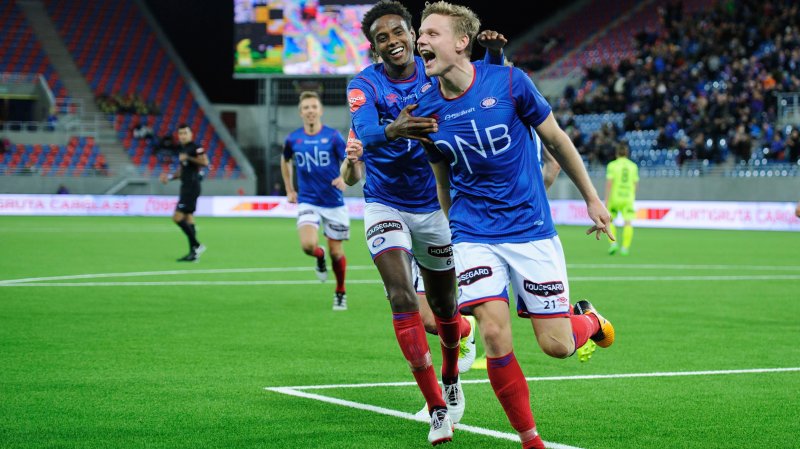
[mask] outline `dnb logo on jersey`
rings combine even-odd
[[[353,89],[348,92],[348,100],[351,114],[355,112],[366,102],[366,97],[363,91],[359,89]]]

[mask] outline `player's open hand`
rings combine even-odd
[[[162,184],[166,184],[170,181],[168,173],[163,173],[163,172],[159,175],[159,179]]]
[[[587,204],[587,211],[589,216],[595,224],[587,230],[585,234],[589,235],[595,232],[596,239],[600,240],[601,234],[605,233],[611,241],[615,241],[615,236],[610,232],[611,217],[605,205],[598,199]]]
[[[395,140],[400,137],[404,137],[410,139],[418,140],[424,143],[432,143],[428,136],[428,134],[438,131],[438,124],[435,118],[427,117],[416,117],[410,113],[419,106],[416,104],[410,104],[403,109],[395,120],[387,126],[385,130],[386,136],[389,140]]]
[[[291,191],[293,192],[287,192],[286,198],[289,203],[297,203],[297,192],[295,191]]]
[[[346,190],[347,186],[342,177],[343,176],[339,176],[331,181],[331,185],[343,192],[344,191]]]
[[[480,45],[489,50],[499,51],[506,45],[508,41],[503,34],[492,30],[485,30],[478,33],[477,40]]]
[[[797,204],[795,213],[798,218],[800,218],[800,202],[797,203]]]

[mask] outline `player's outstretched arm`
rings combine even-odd
[[[436,119],[428,117],[415,117],[410,113],[419,106],[416,104],[410,104],[404,108],[393,122],[386,126],[385,131],[386,138],[390,141],[396,140],[401,137],[418,140],[424,143],[432,143],[428,137],[429,134],[438,131],[438,124]]]
[[[576,148],[567,135],[560,127],[551,112],[548,116],[536,129],[537,134],[542,138],[543,142],[580,192],[586,203],[589,216],[595,224],[587,230],[587,234],[595,233],[596,239],[600,239],[602,233],[607,234],[612,241],[616,240],[609,230],[611,219],[606,207],[600,199],[585,168],[582,160]]]

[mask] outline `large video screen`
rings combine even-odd
[[[370,63],[369,45],[361,31],[361,21],[365,13],[374,4],[376,0],[234,0],[234,15],[235,29],[234,76],[252,77],[262,74],[281,73],[298,75],[311,74],[356,74]]]

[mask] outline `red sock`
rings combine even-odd
[[[336,280],[337,283],[335,291],[338,293],[345,293],[345,282],[346,262],[346,258],[344,255],[338,259],[332,261],[332,265]]]
[[[570,319],[572,327],[575,344],[576,349],[584,345],[592,335],[599,331],[599,322],[590,315],[570,315]]]
[[[459,313],[460,319],[460,324],[459,322],[460,330],[460,334],[461,338],[467,337],[471,331],[471,326],[469,322],[464,316]]]
[[[529,389],[523,373],[512,351],[507,355],[497,358],[487,357],[487,364],[488,374],[492,387],[506,414],[512,427],[519,433],[529,435],[531,430],[535,430],[535,421],[531,410]],[[523,444],[528,443],[527,439]]]
[[[440,341],[443,358],[441,375],[443,379],[454,379],[458,377],[458,367],[459,343],[461,336],[460,322],[462,318],[457,311],[454,316],[448,319],[434,316]]]
[[[323,248],[319,246],[318,246],[313,250],[312,255],[317,258],[324,256],[325,253]]]
[[[393,313],[393,323],[397,340],[403,354],[408,362],[413,374],[430,410],[434,407],[446,407],[434,368],[432,364],[431,356],[424,328],[419,312]]]

